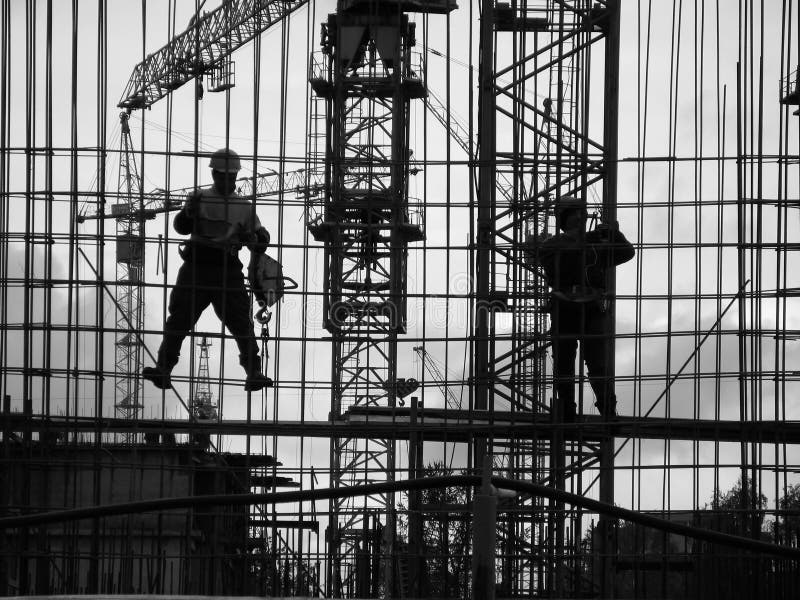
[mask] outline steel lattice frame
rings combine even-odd
[[[223,3],[220,7],[197,18],[193,25],[157,51],[153,53],[135,67],[118,105],[122,108],[147,108],[179,87],[203,74],[211,73],[215,67],[225,67],[224,62],[237,49],[274,24],[280,21],[305,4],[308,0],[239,0]]]
[[[580,194],[607,219],[615,199],[606,189],[616,170],[615,157],[609,155],[602,129],[589,127],[589,100],[592,96],[594,112],[609,78],[616,78],[617,56],[608,55],[603,79],[590,78],[590,55],[609,46],[605,38],[618,14],[615,3],[524,1],[515,7],[483,2],[481,85],[481,179],[480,184],[475,365],[477,369],[477,409],[550,413],[552,381],[549,322],[544,311],[547,300],[547,286],[535,265],[537,235],[553,232],[552,199],[565,194]],[[564,505],[531,499],[518,500],[540,518],[527,522],[510,515],[498,531],[506,551],[502,566],[504,590],[509,594],[557,593],[578,589],[574,559],[566,559],[580,544],[581,514],[564,513]],[[496,469],[514,476],[590,493],[594,477],[582,476],[590,468],[595,475],[602,456],[610,461],[611,449],[603,442],[566,441],[558,430],[526,441],[493,439],[489,449]],[[495,315],[508,311],[513,315],[513,330],[509,336],[496,335]],[[593,114],[594,122],[606,123],[617,109],[614,97],[606,96],[604,115]],[[599,495],[613,498],[613,484],[604,478]],[[522,544],[529,549],[524,553],[512,551]],[[571,531],[574,539],[565,539],[565,531]],[[583,407],[592,403],[585,397]]]
[[[118,202],[112,208],[112,213],[121,214],[116,219],[116,269],[118,302],[119,308],[116,315],[117,334],[116,338],[115,391],[115,405],[117,417],[137,419],[142,414],[140,369],[143,352],[141,338],[144,304],[142,280],[144,267],[144,233],[142,219],[138,210],[141,200],[140,178],[133,151],[127,113],[122,113],[120,117],[122,126],[119,170],[118,177]]]
[[[644,513],[796,547],[800,432],[797,403],[798,230],[797,2],[620,3],[565,0],[464,1],[445,28],[422,19],[423,50],[453,63],[437,72],[431,57],[431,85],[448,100],[427,97],[432,119],[409,122],[407,96],[423,88],[418,78],[383,60],[368,40],[363,72],[337,63],[339,52],[312,58],[313,119],[285,107],[304,107],[291,77],[304,82],[309,49],[330,6],[292,1],[226,1],[222,10],[194,19],[169,45],[201,57],[160,72],[168,60],[160,50],[134,76],[155,78],[128,100],[167,95],[172,87],[225,63],[245,37],[227,30],[233,6],[251,11],[247,31],[267,29],[258,11],[307,6],[306,48],[296,22],[267,53],[254,49],[254,82],[276,73],[260,60],[283,58],[280,81],[270,81],[283,100],[278,111],[259,85],[251,96],[238,87],[202,117],[197,92],[176,95],[175,111],[165,101],[141,120],[143,126],[166,119],[168,139],[189,122],[171,119],[194,105],[194,135],[253,136],[253,173],[265,162],[279,170],[252,176],[240,189],[269,218],[274,247],[293,277],[302,269],[302,319],[276,319],[273,387],[262,403],[244,405],[244,394],[222,361],[217,382],[224,419],[190,420],[149,385],[137,391],[128,333],[155,336],[160,315],[142,332],[131,326],[141,292],[137,283],[137,228],[143,220],[178,207],[208,148],[190,152],[143,131],[137,144],[142,177],[170,191],[146,193],[126,180],[105,181],[105,164],[121,164],[120,173],[135,171],[129,137],[120,146],[106,128],[117,115],[116,94],[127,80],[128,68],[148,53],[155,23],[186,22],[201,3],[48,3],[47,0],[0,0],[0,351],[3,401],[1,506],[7,515],[139,497],[121,481],[143,481],[148,472],[151,492],[197,494],[195,487],[172,488],[175,482],[222,472],[246,481],[219,493],[297,485],[307,489],[405,477],[405,457],[399,452],[409,443],[409,477],[420,474],[411,456],[449,455],[451,444],[469,468],[491,455],[496,474],[558,486]],[[102,518],[0,533],[0,581],[10,593],[206,593],[409,597],[391,573],[417,551],[427,559],[471,554],[426,541],[393,539],[393,511],[431,526],[471,520],[472,506],[454,504],[442,511],[389,497],[252,511],[236,536],[236,550],[198,542],[197,519],[167,517],[168,537],[147,526],[140,535]],[[675,539],[620,522],[618,547],[592,514],[520,495],[499,500],[498,597],[672,595],[666,579],[682,573],[685,597],[797,597],[797,562]],[[552,197],[564,191],[585,193],[591,210],[612,221],[616,207],[638,257],[620,270],[617,383],[622,415],[611,427],[595,414],[568,427],[552,417],[548,318],[540,310],[547,289],[521,246],[529,234],[553,231]],[[432,358],[444,347],[444,385],[470,388],[470,406],[439,408],[422,378],[422,407],[397,403],[396,375],[405,375],[403,345],[428,344]],[[425,143],[414,143],[427,195],[427,243],[409,247],[409,307],[421,307],[419,341],[409,317],[408,335],[396,310],[404,295],[405,235],[418,236],[413,225],[404,229],[409,137],[424,132]],[[478,329],[440,328],[431,317],[437,297],[477,309]],[[624,105],[618,161],[615,137],[617,7],[624,9]],[[213,565],[236,563],[223,587],[219,568],[151,583],[136,574],[199,563],[196,549]],[[371,23],[388,0],[341,0],[337,24]],[[265,147],[263,126],[292,129],[313,142],[304,152],[287,152],[292,136]],[[219,534],[231,522],[225,511],[195,511]],[[196,442],[214,436],[242,452],[204,451]],[[480,114],[469,69],[481,51]],[[468,156],[438,161],[449,135]],[[481,169],[478,203],[463,183],[471,171]],[[450,279],[478,265],[469,293]],[[318,299],[326,294],[330,338],[319,326]],[[176,262],[151,291],[167,298]],[[461,376],[464,345],[473,344],[471,379]],[[225,29],[208,50],[190,36]],[[328,266],[324,286],[315,269],[325,239]],[[628,183],[615,207],[614,164]],[[422,2],[397,0],[389,25],[400,24],[400,11]],[[123,405],[143,391],[151,414]],[[161,239],[145,236],[151,270]],[[202,376],[176,374],[177,385],[191,389]],[[480,126],[480,161],[469,138]],[[469,125],[458,125],[453,116],[468,109]],[[111,84],[110,65],[127,79]],[[83,51],[97,34],[97,56]],[[141,23],[142,56],[133,55]]]
[[[412,68],[413,31],[406,16],[394,9],[383,13],[363,14],[343,12],[330,16],[324,30],[323,53],[311,73],[312,85],[317,93],[328,98],[327,180],[329,185],[322,222],[315,220],[310,224],[316,238],[325,241],[326,268],[324,302],[325,326],[333,336],[331,419],[339,419],[351,407],[392,407],[396,401],[397,338],[405,331],[407,243],[423,239],[421,226],[410,221],[407,186],[409,174],[408,151],[409,103],[412,96],[422,96],[421,70]],[[394,527],[394,496],[390,493],[377,497],[331,501],[329,592],[339,595],[355,575],[355,557],[370,513],[378,513],[390,533]],[[392,440],[332,438],[331,481],[336,486],[394,479],[395,451]],[[386,538],[390,554],[394,542],[391,534]],[[392,587],[390,573],[385,584]]]

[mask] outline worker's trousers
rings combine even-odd
[[[221,321],[235,338],[240,354],[240,363],[249,374],[260,370],[259,348],[255,337],[249,299],[244,283],[241,262],[234,256],[225,257],[219,250],[210,256],[211,260],[203,260],[203,254],[188,255],[179,271],[175,286],[171,292],[168,307],[169,314],[164,327],[164,337],[158,353],[158,365],[168,372],[177,364],[184,339],[191,331],[202,313],[210,304]]]
[[[555,385],[558,398],[563,405],[575,405],[575,366],[578,342],[580,342],[582,356],[590,383],[596,397],[596,404],[602,412],[615,408],[614,382],[611,378],[610,365],[613,358],[608,353],[605,313],[598,302],[571,302],[554,298],[551,310],[551,328],[553,349]]]

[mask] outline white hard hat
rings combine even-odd
[[[212,154],[209,165],[211,169],[222,172],[231,173],[237,173],[241,168],[241,164],[239,156],[236,152],[227,148],[223,148],[216,151]]]

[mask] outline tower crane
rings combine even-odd
[[[470,159],[472,158],[470,146],[470,137],[467,128],[451,112],[448,116],[448,110],[443,102],[432,90],[428,89],[424,102],[430,113],[445,129],[451,137]],[[497,175],[498,178],[497,189],[510,204],[513,200],[514,188],[513,184],[504,172],[498,170]]]
[[[420,358],[425,369],[433,380],[435,381],[440,388],[444,396],[447,408],[453,410],[461,410],[461,400],[456,397],[454,393],[447,384],[446,378],[437,361],[427,352],[423,346],[416,346],[412,350],[417,353]]]
[[[324,189],[324,170],[299,169],[282,173],[271,171],[237,180],[237,193],[246,198],[252,197],[259,198],[282,195],[288,192],[295,192],[298,198],[306,199],[320,195]],[[117,219],[123,218],[144,221],[153,219],[159,214],[180,210],[186,195],[193,191],[196,187],[190,186],[168,190],[157,188],[141,195],[143,199],[141,207],[128,202],[120,202],[112,206],[112,213],[106,213],[101,210],[91,215],[82,214],[77,219],[79,223],[91,220],[112,218]]]
[[[211,344],[204,335],[198,344],[200,351],[197,381],[195,391],[190,403],[190,407],[197,419],[210,419],[212,420],[217,418],[217,406],[214,404],[211,389],[211,385],[208,360],[209,359],[208,350]]]
[[[781,94],[780,103],[786,105],[800,105],[800,66],[794,72],[784,78],[781,82]],[[800,108],[792,113],[796,115],[800,116]]]
[[[118,203],[112,206],[112,215],[116,221],[116,258],[117,304],[119,308],[116,321],[117,337],[115,343],[115,407],[118,418],[137,419],[142,411],[141,394],[141,383],[138,367],[141,363],[142,345],[139,334],[143,324],[143,297],[142,278],[144,266],[144,234],[142,220],[136,216],[136,205],[140,202],[141,182],[133,151],[129,125],[129,111],[120,113],[121,131],[118,183]]]
[[[331,420],[340,420],[353,408],[394,407],[397,403],[397,339],[406,332],[408,246],[425,238],[423,224],[413,220],[408,191],[411,152],[409,131],[412,100],[426,97],[423,57],[412,50],[416,44],[415,25],[405,12],[445,14],[457,8],[453,0],[339,0],[336,11],[322,25],[321,50],[313,55],[309,80],[316,97],[312,128],[326,135],[316,136],[311,152],[326,158],[326,182],[330,182],[316,215],[320,216],[307,224],[314,239],[324,244],[323,326],[331,333]],[[370,572],[359,565],[359,548],[370,543],[363,537],[371,519],[380,518],[386,534],[378,553],[388,556],[395,552],[395,505],[393,491],[360,498],[333,498],[329,510],[327,595],[340,597],[351,584],[359,596],[368,596],[382,584],[388,596],[395,593],[394,564]],[[356,439],[338,436],[331,439],[331,482],[336,489],[370,481],[389,481],[395,477],[395,440],[383,438]]]
[[[157,51],[149,55],[135,67],[118,105],[121,108],[131,109],[148,108],[175,89],[196,78],[208,74],[212,81],[212,91],[221,91],[233,85],[233,65],[230,58],[235,51],[306,4],[308,0],[228,0],[215,9],[193,19],[188,28]]]
[[[132,157],[128,117],[132,110],[151,107],[154,103],[193,79],[207,75],[212,78],[212,91],[222,91],[233,86],[233,67],[230,58],[235,51],[306,4],[308,0],[227,0],[217,8],[191,20],[188,28],[135,66],[117,106],[126,109],[123,126],[123,140],[129,150],[121,154]],[[139,221],[153,218],[156,214],[180,208],[182,197],[194,188],[186,188],[169,192],[160,189],[142,196],[140,187],[136,191],[143,198],[139,207],[130,202],[120,202],[112,208],[111,217]],[[292,175],[271,179],[276,173],[254,178],[249,185],[265,194],[278,193],[286,188],[285,183],[302,176],[298,170]],[[125,177],[140,186],[139,174],[135,170]],[[95,218],[108,218],[101,212],[95,215],[79,217],[79,221]],[[126,168],[136,163],[125,157]],[[303,185],[312,188],[304,178]]]
[[[447,384],[446,378],[437,361],[427,352],[423,346],[417,346],[412,349],[417,353],[421,360],[424,368],[440,388],[445,399],[446,407],[451,410],[461,410],[461,399],[456,397],[453,392]],[[450,451],[450,457],[448,463],[448,469],[452,468],[452,465],[455,452],[455,444],[453,444]]]

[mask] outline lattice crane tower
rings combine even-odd
[[[129,123],[130,113],[126,111],[120,114],[121,132],[117,202],[111,208],[116,224],[116,288],[118,310],[116,323],[117,335],[115,346],[115,405],[117,416],[128,419],[138,418],[142,409],[141,396],[141,381],[139,375],[142,351],[141,333],[143,326],[143,298],[142,279],[144,267],[144,230],[141,213],[141,182],[133,151]]]
[[[211,389],[211,383],[209,369],[209,357],[208,348],[212,345],[204,335],[198,345],[200,352],[198,366],[198,373],[195,390],[191,400],[191,410],[195,417],[199,419],[217,419],[217,406],[214,404]]]
[[[426,92],[420,55],[411,51],[415,44],[415,27],[403,10],[442,13],[456,8],[450,1],[378,2],[340,0],[337,13],[329,16],[322,29],[322,50],[312,56],[311,85],[318,96],[324,99],[324,113],[315,115],[327,132],[324,151],[315,150],[326,159],[328,192],[318,217],[308,224],[316,240],[325,243],[324,324],[333,337],[331,419],[339,419],[351,407],[392,407],[397,399],[397,340],[406,328],[406,288],[407,244],[423,240],[423,226],[408,199],[409,158],[409,108],[411,100],[424,97]],[[372,542],[364,533],[383,525],[382,556],[394,551],[394,494],[366,498],[332,500],[330,508],[328,595],[338,597],[357,575],[356,554]],[[380,440],[333,439],[331,443],[331,484],[338,487],[394,478],[395,460],[394,441]],[[366,593],[375,580],[358,576],[356,593]],[[393,565],[385,571],[385,588],[391,591]]]

